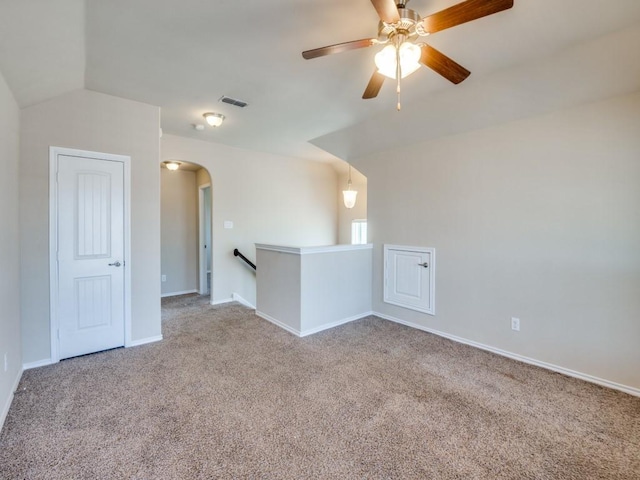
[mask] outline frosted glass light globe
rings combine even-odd
[[[420,66],[419,62],[421,54],[421,48],[417,45],[411,42],[406,41],[401,44],[399,50],[400,56],[401,78],[404,78],[417,70]],[[396,79],[396,50],[394,45],[388,45],[375,55],[375,62],[379,73],[393,79]]]

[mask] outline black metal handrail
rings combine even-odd
[[[234,249],[233,253],[235,257],[236,256],[239,257],[252,268],[254,269],[252,270],[257,270],[257,266],[246,257],[237,249]]]

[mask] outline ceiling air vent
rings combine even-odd
[[[245,102],[230,97],[224,96],[223,96],[218,100],[221,102],[225,103],[242,108],[246,107],[248,104]]]

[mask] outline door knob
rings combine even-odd
[[[108,264],[110,266],[120,267],[122,264],[118,261],[116,261],[116,262]]]
[[[422,263],[418,264],[418,265],[423,267],[424,268],[428,268],[428,264],[429,263],[426,262]]]

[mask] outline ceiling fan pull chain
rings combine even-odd
[[[400,50],[399,41],[396,41],[396,64],[397,94],[397,111],[401,111],[401,71],[400,54]]]

